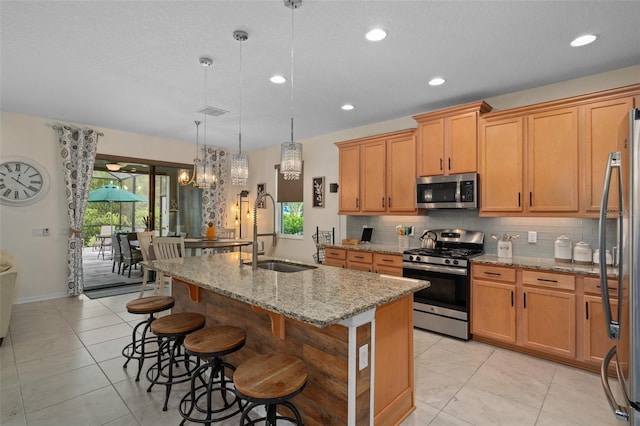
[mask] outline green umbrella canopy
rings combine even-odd
[[[111,212],[110,216],[111,222],[110,224],[111,228],[111,232],[113,232],[113,202],[145,202],[149,201],[145,198],[118,187],[112,183],[110,183],[89,193],[88,202],[109,202]]]
[[[89,202],[146,202],[149,201],[145,198],[120,188],[112,183],[110,183],[90,192],[88,199]]]

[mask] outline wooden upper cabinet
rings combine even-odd
[[[480,120],[480,138],[479,149],[480,155],[479,168],[481,176],[480,181],[480,213],[489,212],[523,212],[522,198],[523,190],[523,141],[524,133],[522,116],[507,119],[492,121]]]
[[[628,137],[629,127],[620,125],[626,121],[630,110],[635,105],[632,96],[623,98],[610,100],[588,104],[584,107],[585,111],[584,118],[584,140],[582,145],[584,170],[584,192],[585,196],[584,205],[585,212],[599,213],[600,207],[606,164],[609,153],[618,150],[617,141],[621,138]],[[613,211],[618,209],[618,194],[612,190],[609,195],[608,211]],[[612,180],[612,188],[617,188],[617,177],[614,173]],[[625,132],[625,135],[619,135],[620,131]]]
[[[416,170],[415,153],[415,129],[406,130],[337,143],[339,150],[340,175],[339,180],[339,214],[416,214],[415,199]]]
[[[387,140],[387,211],[395,213],[416,213],[416,196],[415,192],[416,178],[416,165],[415,158],[416,146],[414,133],[400,137]]]
[[[578,201],[579,186],[578,181],[578,107],[570,107],[528,115],[527,162],[528,172],[527,176],[528,190],[524,198],[530,212],[577,212],[579,208]]]
[[[419,127],[418,157],[418,175],[423,176],[444,175],[444,118],[431,121],[422,122]]]
[[[477,172],[477,131],[479,115],[490,111],[491,107],[484,102],[480,101],[456,107],[418,115],[413,117],[419,125],[417,152],[418,176],[430,176]]]
[[[378,141],[366,143],[361,146],[361,178],[362,212],[381,213],[386,211],[386,140],[380,140]]]
[[[355,212],[360,212],[360,146],[356,145],[351,146],[339,147],[339,211],[344,213]]]

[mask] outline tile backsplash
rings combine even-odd
[[[506,217],[480,218],[476,210],[438,210],[430,211],[428,215],[412,216],[347,216],[347,238],[360,238],[363,226],[374,227],[372,238],[372,244],[394,245],[398,244],[396,225],[414,226],[414,236],[410,237],[410,247],[419,247],[423,230],[459,228],[468,230],[483,231],[485,235],[484,247],[485,253],[496,254],[497,242],[491,238],[491,234],[520,234],[519,238],[513,241],[513,255],[553,259],[554,255],[554,242],[558,236],[565,235],[572,240],[573,245],[580,241],[586,242],[595,250],[598,244],[598,219],[570,218]],[[616,225],[615,220],[607,220],[608,250],[615,243]],[[527,231],[537,231],[537,243],[527,243]]]

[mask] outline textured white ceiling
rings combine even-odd
[[[207,104],[229,111],[225,116],[207,119],[207,144],[236,149],[238,140],[240,45],[231,35],[237,28],[249,32],[249,40],[243,43],[243,83],[242,119],[243,149],[249,150],[280,143],[290,138],[291,84],[275,85],[267,80],[276,73],[290,77],[292,11],[279,0],[247,1],[1,1],[0,6],[0,105],[2,109],[61,120],[195,142],[195,120],[203,118],[196,111],[204,106],[204,70],[197,61],[200,56],[210,56],[215,63],[208,73]],[[304,0],[301,8],[294,11],[294,110],[296,140],[619,68],[640,64],[640,1],[356,1]],[[572,49],[568,42],[585,32],[600,35],[594,45]],[[388,30],[388,37],[378,44],[366,41],[363,34],[376,25]],[[427,81],[437,75],[447,79],[445,86],[429,87]],[[339,108],[346,101],[357,107],[348,113]]]

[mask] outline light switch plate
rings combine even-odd
[[[368,367],[368,344],[365,344],[359,348],[359,369],[360,371]]]
[[[537,232],[535,231],[528,231],[528,243],[537,243]]]

